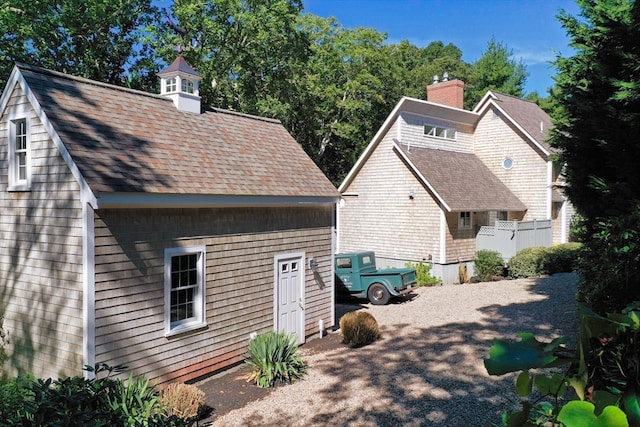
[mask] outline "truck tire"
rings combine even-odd
[[[383,305],[387,304],[391,296],[389,292],[385,286],[379,283],[374,283],[368,288],[367,295],[369,301],[374,305]]]

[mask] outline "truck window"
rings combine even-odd
[[[351,260],[350,258],[338,258],[337,261],[337,268],[350,268],[352,267]]]
[[[362,265],[364,266],[372,264],[372,260],[371,256],[366,255],[368,256],[362,256]]]

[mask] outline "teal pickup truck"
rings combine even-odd
[[[409,293],[416,282],[416,271],[412,268],[402,268],[376,269],[375,253],[371,251],[347,253],[335,255],[335,270],[336,286],[338,290],[357,297],[366,298],[374,305],[385,305],[392,296],[397,296]]]

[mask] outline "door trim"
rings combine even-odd
[[[305,252],[295,252],[291,253],[286,253],[275,255],[274,260],[274,331],[278,332],[279,328],[279,264],[281,261],[294,260],[298,260],[300,267],[300,278],[299,289],[300,301],[302,308],[298,326],[301,331],[301,336],[298,337],[298,344],[304,344],[306,332],[305,330],[306,318],[306,297],[305,293],[306,279],[306,275]]]

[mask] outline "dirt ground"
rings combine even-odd
[[[246,380],[250,373],[250,367],[243,363],[201,381],[196,384],[206,394],[206,406],[203,410],[198,425],[205,426],[212,422],[219,417],[235,409],[243,407],[250,402],[264,398],[275,389],[259,388],[253,383]],[[321,339],[317,337],[306,342],[301,348],[305,354],[311,354],[328,351],[342,346],[340,333],[331,331]],[[357,309],[357,305],[352,308]]]

